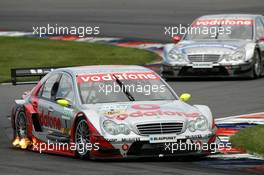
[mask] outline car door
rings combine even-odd
[[[71,75],[67,74],[68,73],[63,73],[60,79],[58,89],[55,98],[54,105],[52,105],[53,109],[52,116],[59,118],[61,124],[60,133],[59,133],[56,135],[61,138],[57,138],[57,140],[67,141],[66,140],[66,139],[69,135],[70,129],[71,124],[70,123],[73,116],[73,109],[75,102],[75,95],[73,83],[73,79],[72,79]],[[56,100],[60,100],[58,99],[63,99],[69,101],[71,105],[67,106],[63,106],[57,103],[56,104]]]
[[[51,74],[44,83],[41,88],[38,95],[39,100],[38,103],[38,115],[39,123],[41,127],[41,131],[35,134],[39,137],[40,140],[47,141],[47,137],[46,137],[49,133],[60,130],[61,126],[59,119],[54,116],[53,117],[54,110],[53,105],[54,107],[54,97],[57,91],[59,82],[61,75],[57,73],[53,74]]]

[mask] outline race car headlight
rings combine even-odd
[[[177,62],[185,62],[184,55],[178,52],[174,49],[172,49],[168,54],[168,56],[169,60]]]
[[[128,127],[124,124],[120,124],[119,127],[119,132],[126,135],[130,134],[130,131]]]
[[[205,131],[207,128],[208,130],[208,123],[206,119],[204,118],[197,118],[196,121],[195,126],[196,130]]]
[[[208,129],[208,123],[205,117],[201,116],[199,117],[194,120],[189,121],[188,125],[188,129],[192,132],[197,131],[195,130],[204,131],[207,129]]]
[[[223,55],[223,59],[226,61],[242,61],[244,59],[245,55],[245,50],[242,49],[237,51],[233,54],[231,55]]]
[[[192,132],[196,131],[195,126],[195,120],[193,120],[189,122],[188,127],[191,132]]]
[[[130,134],[130,129],[126,126],[128,125],[122,124],[118,124],[113,121],[109,120],[105,120],[103,123],[103,127],[106,132],[112,135],[116,135],[121,134],[127,135]]]

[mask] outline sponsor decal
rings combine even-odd
[[[46,74],[54,70],[56,70],[52,68],[50,69],[31,69],[28,71],[32,74]]]
[[[123,80],[158,80],[160,79],[155,73],[151,72],[128,72],[126,73],[119,73],[95,74],[77,75],[77,82],[80,83],[94,82],[109,81],[113,81],[116,79],[115,77],[122,81]]]
[[[105,139],[109,142],[132,142],[141,141],[141,139],[139,138],[123,138],[119,139],[115,138],[107,138]]]
[[[152,143],[159,143],[172,142],[176,142],[177,140],[177,136],[166,136],[154,135],[150,135],[149,138],[149,142]]]
[[[59,118],[58,117],[54,117],[49,115],[44,115],[46,114],[42,113],[39,116],[39,121],[41,126],[45,126],[51,128],[57,129],[60,130],[61,128],[61,122]]]
[[[192,64],[192,68],[213,68],[213,63],[211,62],[193,62]]]
[[[254,21],[250,19],[199,19],[201,20],[197,20],[191,25],[194,26],[216,26],[214,25],[221,26],[252,26]]]
[[[113,139],[112,137],[111,139],[105,138],[106,141],[111,142],[117,142],[119,140],[115,138]]]
[[[199,135],[187,135],[186,138],[189,139],[199,139],[203,138],[201,134],[197,134]]]
[[[142,140],[139,138],[122,138],[122,140],[121,138],[122,142],[134,142]]]
[[[118,115],[106,116],[112,119],[123,120],[127,119],[129,117],[136,117],[134,118],[141,117],[147,117],[160,116],[158,117],[167,116],[171,116],[173,117],[178,116],[182,116],[186,117],[193,118],[200,116],[201,115],[197,112],[190,112],[190,113],[165,110],[161,110],[160,107],[160,106],[152,104],[135,104],[137,105],[133,105],[132,108],[137,109],[139,110],[134,112],[128,113],[123,113]]]
[[[195,139],[193,140],[198,139],[205,138],[209,138],[214,136],[214,134],[210,133],[212,134],[207,134],[203,135],[199,134],[195,135],[186,135],[186,137],[184,138],[189,139]]]
[[[124,113],[126,112],[128,106],[126,105],[118,104],[120,105],[112,105],[102,106],[99,110],[100,112],[99,113],[104,115],[107,116],[111,117],[112,116]]]

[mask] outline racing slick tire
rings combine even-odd
[[[254,54],[252,67],[250,75],[250,79],[252,79],[259,78],[261,75],[263,70],[263,66],[261,60],[260,55],[258,51],[255,51]]]
[[[23,138],[27,138],[27,128],[26,115],[24,111],[25,110],[20,109],[16,112],[15,119],[14,135],[14,140],[17,136],[18,137],[22,139]]]
[[[90,150],[87,149],[87,144],[91,143],[90,142],[89,128],[87,123],[85,119],[84,118],[80,118],[76,123],[76,125],[74,135],[74,142],[76,145],[76,156],[81,159],[89,159],[90,157]]]

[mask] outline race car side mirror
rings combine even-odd
[[[191,98],[191,94],[187,93],[183,93],[182,95],[181,93],[180,99],[181,101],[186,102]]]
[[[70,102],[68,100],[64,99],[60,99],[56,100],[57,104],[62,105],[60,106],[66,107],[70,106]]]
[[[259,41],[262,42],[264,42],[264,36],[260,37]]]
[[[173,43],[177,44],[180,40],[181,42],[181,37],[177,35],[172,38]]]

